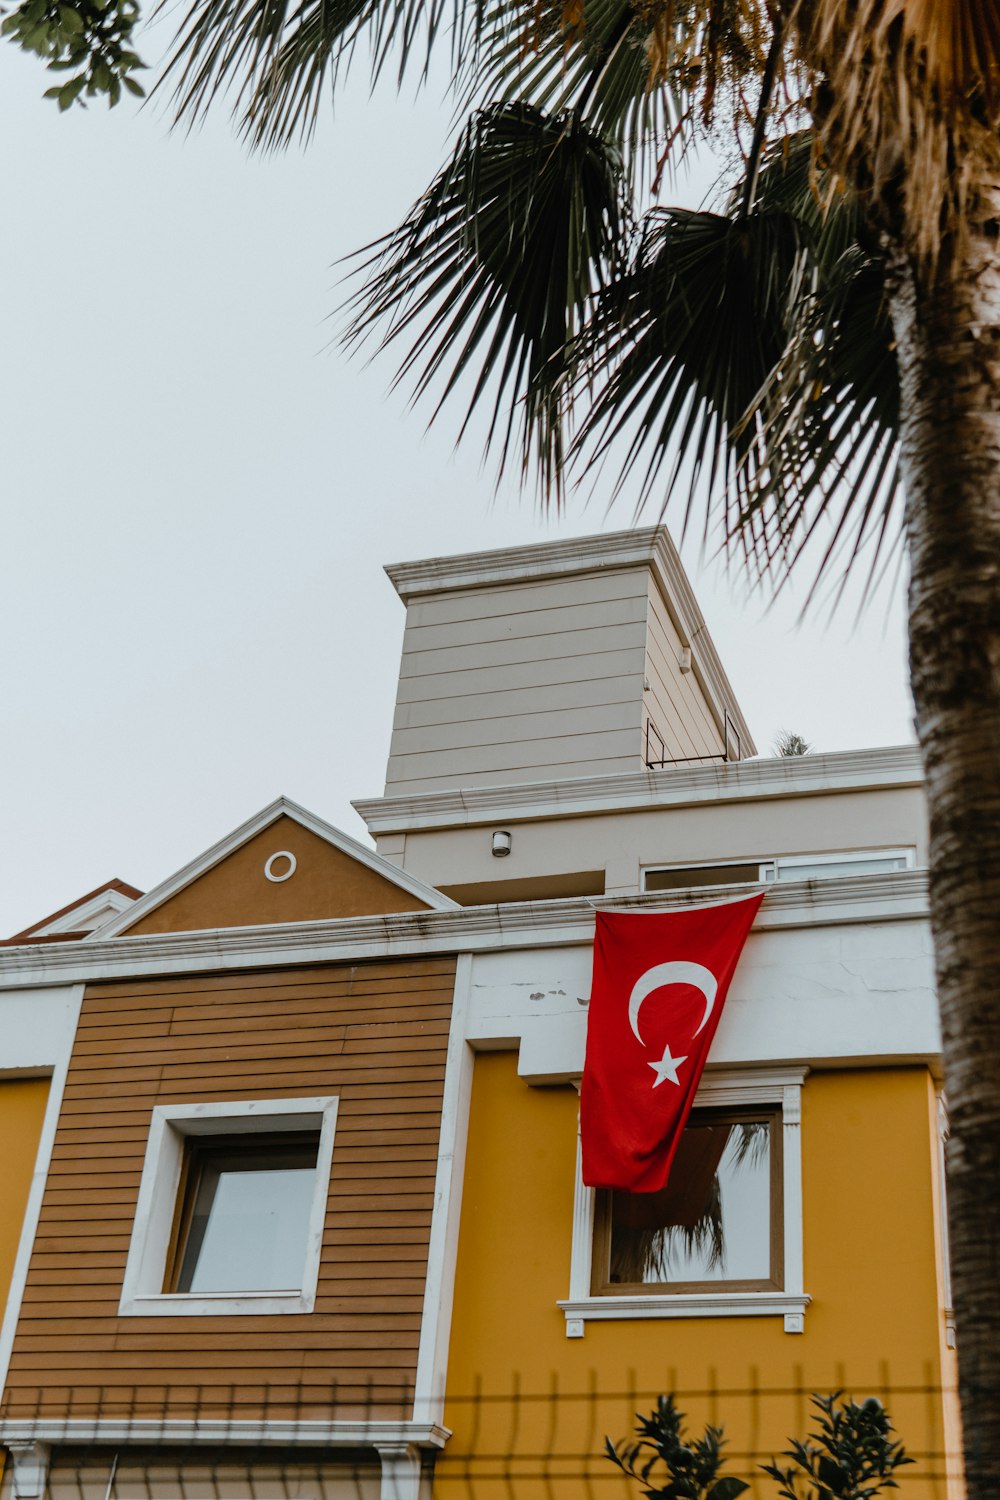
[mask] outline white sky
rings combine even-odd
[[[147,889],[282,792],[359,837],[364,832],[348,801],[382,791],[404,611],[381,570],[386,562],[621,528],[632,519],[627,501],[608,516],[600,496],[548,521],[508,482],[496,494],[474,438],[455,455],[458,407],[426,434],[427,409],[408,411],[402,394],[387,394],[392,367],[385,358],[368,367],[332,346],[339,258],[396,223],[442,161],[450,115],[435,97],[401,101],[354,86],[309,148],[266,159],[247,156],[221,113],[195,136],[170,135],[162,109],[93,106],[61,116],[41,95],[49,80],[36,60],[0,43],[3,234],[0,244],[0,936],[19,929],[114,875]],[[762,753],[785,726],[828,750],[911,740],[900,590],[885,592],[856,628],[850,606],[828,625],[816,614],[797,629],[800,600],[790,595],[769,611],[693,546],[683,551],[711,630]]]

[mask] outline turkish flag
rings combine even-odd
[[[665,1186],[710,1048],[733,973],[763,896],[763,892],[735,901],[665,913],[597,912],[593,976],[580,1112],[583,1179],[587,1186],[641,1192],[657,1192]]]

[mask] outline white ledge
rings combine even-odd
[[[135,1294],[122,1298],[118,1316],[164,1317],[201,1317],[221,1315],[275,1315],[310,1313],[314,1306],[314,1297],[305,1296],[301,1291],[277,1292],[243,1292],[224,1293],[181,1293]]]
[[[567,1337],[583,1337],[583,1324],[589,1320],[609,1320],[747,1316],[780,1316],[785,1319],[785,1332],[802,1333],[805,1310],[811,1299],[804,1293],[722,1291],[717,1293],[687,1293],[622,1296],[604,1296],[562,1301],[557,1304],[565,1313]]]
[[[35,1442],[76,1444],[89,1443],[169,1443],[207,1445],[297,1446],[350,1447],[402,1444],[434,1449],[442,1449],[451,1431],[435,1423],[411,1421],[312,1421],[197,1419],[54,1419],[0,1420],[0,1444]]]
[[[547,781],[510,786],[483,786],[414,795],[355,800],[352,804],[374,836],[425,829],[482,825],[509,819],[544,819],[756,799],[826,794],[847,791],[923,785],[923,770],[918,747],[909,745],[794,757],[785,757]]]
[[[667,538],[666,527],[653,526],[517,547],[481,551],[386,565],[384,570],[403,602],[423,594],[462,590],[508,582],[523,582],[564,575],[651,564],[663,536]]]
[[[593,939],[595,905],[604,910],[669,911],[745,897],[754,888],[741,885],[593,899],[576,898],[307,922],[0,948],[0,988],[31,987],[148,975],[329,963],[434,953],[454,954],[516,948],[590,945]],[[925,919],[928,912],[926,870],[908,870],[816,880],[782,882],[766,888],[765,901],[755,923],[755,930]]]

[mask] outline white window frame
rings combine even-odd
[[[336,1095],[306,1098],[198,1103],[154,1106],[118,1312],[122,1316],[208,1316],[312,1312],[314,1308],[327,1204],[338,1101]],[[319,1131],[314,1191],[310,1211],[301,1289],[289,1292],[255,1291],[169,1293],[162,1291],[187,1140],[199,1136],[233,1135],[234,1141],[246,1140],[255,1134],[311,1129]]]
[[[758,864],[758,882],[764,884],[777,884],[780,878],[779,871],[818,863],[850,865],[870,859],[901,859],[905,861],[904,869],[915,868],[916,855],[915,848],[907,847],[857,849],[848,851],[827,851],[763,857],[755,855],[742,859],[729,857],[723,859],[677,864],[659,863],[642,867],[642,891],[647,892],[646,877],[660,871],[681,872],[686,870],[738,868],[750,864]],[[733,884],[752,885],[755,881],[734,881]],[[713,886],[698,887],[698,889],[713,890]],[[650,894],[669,894],[669,892],[650,892]]]
[[[871,848],[840,852],[824,852],[777,856],[765,862],[773,869],[773,874],[761,876],[770,883],[777,883],[782,877],[780,872],[819,863],[831,865],[848,865],[860,863],[872,859],[900,859],[904,861],[904,869],[915,868],[915,848]]]
[[[767,872],[773,869],[774,860],[753,855],[743,859],[728,857],[715,860],[669,864],[662,862],[643,866],[641,870],[641,885],[644,893],[659,895],[669,895],[671,891],[647,891],[646,880],[648,875],[664,871],[672,873],[679,873],[690,870],[740,868],[746,865],[758,864],[758,881],[734,880],[731,884],[748,885],[767,882],[775,878]],[[717,887],[705,885],[696,888],[711,891]],[[727,883],[719,881],[719,888]]]
[[[731,1290],[594,1296],[591,1290],[595,1217],[596,1190],[583,1184],[579,1139],[577,1150],[569,1298],[558,1303],[566,1318],[566,1337],[584,1337],[586,1321],[746,1315],[783,1317],[785,1333],[804,1332],[804,1315],[810,1299],[803,1289],[803,1252],[801,1137],[801,1094],[807,1068],[763,1069],[705,1072],[694,1099],[694,1108],[762,1106],[780,1106],[782,1112],[784,1269],[784,1285],[782,1291],[737,1291]]]

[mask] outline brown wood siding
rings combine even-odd
[[[5,1401],[7,1415],[89,1415],[214,1414],[295,1416],[403,1416],[415,1372],[438,1146],[446,1051],[454,983],[454,960],[423,960],[91,985],[85,995],[15,1341]],[[197,1317],[119,1317],[117,1312],[153,1106],[198,1101],[304,1097],[335,1093],[340,1098],[316,1308],[309,1314]]]

